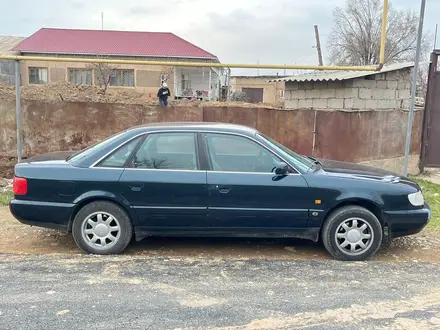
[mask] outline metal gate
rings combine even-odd
[[[242,88],[242,93],[243,91],[246,95],[248,99],[248,102],[253,103],[261,103],[263,102],[264,94],[264,89],[262,88]]]
[[[422,147],[421,158],[421,170],[423,171],[425,167],[440,167],[440,63],[439,59],[440,55],[440,50],[435,50],[431,55],[431,62],[429,71],[428,88],[425,105],[425,111],[423,123]]]

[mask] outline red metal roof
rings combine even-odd
[[[58,29],[48,28],[42,28],[10,50],[32,53],[84,54],[111,55],[144,56],[171,57],[196,58],[209,58],[217,60],[216,56],[171,33],[159,32],[143,32],[96,30]]]

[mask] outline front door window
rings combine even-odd
[[[208,148],[212,169],[216,171],[229,172],[243,172],[266,173],[271,173],[278,162],[281,160],[265,148],[257,143],[247,138],[240,136],[221,134],[207,134],[207,140]]]

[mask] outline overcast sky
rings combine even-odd
[[[164,0],[160,1],[144,0],[47,0],[40,1],[29,0],[16,0],[7,3],[2,9],[0,24],[0,35],[28,36],[42,27],[101,29],[101,11],[104,11],[104,28],[116,30],[167,31],[174,33],[218,56],[223,63],[251,63],[290,64],[317,64],[313,24],[319,24],[324,57],[326,53],[326,40],[331,28],[333,8],[338,5],[342,6],[346,0],[239,0]],[[425,29],[434,32],[436,23],[440,23],[440,0],[427,0]],[[412,8],[419,12],[421,0],[394,0],[393,5],[405,8]],[[274,73],[274,71],[260,70],[259,74]],[[247,73],[257,73],[257,69]],[[239,70],[234,73],[245,73]]]

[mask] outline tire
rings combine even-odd
[[[324,224],[322,231],[322,240],[324,245],[327,250],[334,258],[344,261],[362,261],[371,257],[377,252],[381,245],[383,236],[383,232],[382,225],[374,214],[367,209],[357,206],[347,206],[336,210],[329,215]]]
[[[105,255],[117,254],[123,251],[129,243],[133,235],[133,228],[131,220],[125,211],[120,207],[112,202],[102,201],[96,201],[86,205],[78,212],[74,219],[72,227],[72,235],[78,247],[85,253]]]

